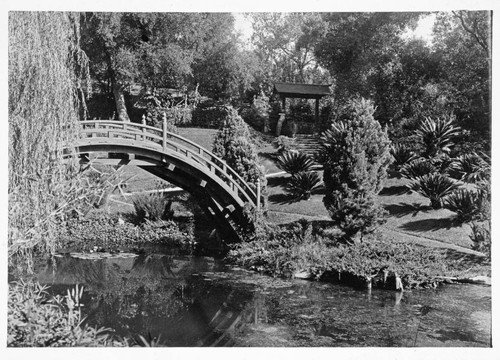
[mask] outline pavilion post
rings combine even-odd
[[[315,105],[315,123],[316,131],[319,125],[319,98],[316,98]]]

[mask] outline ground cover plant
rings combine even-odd
[[[68,220],[65,225],[58,231],[57,240],[60,248],[76,251],[104,251],[115,252],[127,249],[135,249],[150,245],[163,245],[189,252],[196,243],[194,237],[192,225],[188,222],[184,224],[171,220],[146,220],[138,224],[134,221],[136,216],[132,216],[129,222],[126,216],[118,214],[111,215],[100,211],[90,213],[84,217],[76,217]]]
[[[401,242],[385,241],[381,235],[372,236],[361,242],[349,245],[342,242],[339,236],[326,236],[310,222],[302,220],[297,223],[278,226],[267,225],[261,229],[258,235],[247,241],[234,245],[228,256],[228,260],[256,271],[279,277],[292,277],[297,273],[305,273],[317,279],[330,276],[334,273],[343,278],[352,285],[357,285],[365,279],[369,282],[382,271],[391,272],[401,278],[404,288],[415,288],[433,286],[444,281],[443,277],[449,276],[451,271],[455,275],[467,274],[467,270],[463,271],[457,270],[457,264],[455,260],[448,260],[446,251]]]

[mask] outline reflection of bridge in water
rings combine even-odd
[[[92,163],[112,165],[135,165],[191,193],[201,206],[212,216],[219,229],[234,236],[235,225],[240,224],[244,221],[243,208],[246,203],[256,206],[257,200],[254,184],[249,184],[221,159],[207,150],[193,142],[167,130],[166,121],[163,122],[163,129],[135,123],[106,120],[90,120],[81,122],[82,129],[80,138],[76,144],[77,152],[83,162],[90,162],[89,153],[96,153],[98,158],[92,159]]]
[[[251,289],[235,289],[203,275],[218,273],[222,264],[210,258],[202,258],[152,254],[132,257],[115,257],[92,260],[81,259],[68,256],[55,258],[55,262],[48,260],[44,268],[37,271],[37,279],[40,283],[50,285],[53,293],[65,294],[66,290],[78,284],[84,287],[83,310],[91,326],[114,328],[118,335],[137,339],[138,335],[157,339],[160,346],[235,346],[234,335],[243,331],[250,324],[258,323],[265,313],[264,297]]]

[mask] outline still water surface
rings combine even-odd
[[[160,346],[305,346],[357,347],[372,346],[397,347],[491,347],[491,287],[476,285],[447,285],[437,289],[402,292],[356,290],[341,285],[299,280],[285,281],[258,275],[241,269],[229,267],[211,258],[150,254],[131,257],[116,257],[94,260],[80,259],[66,256],[44,263],[37,272],[39,282],[51,285],[51,292],[64,294],[69,287],[79,284],[85,287],[83,302],[85,315],[92,326],[113,328],[119,336],[137,340],[140,334],[147,339],[155,339]]]

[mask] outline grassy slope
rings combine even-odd
[[[389,214],[387,221],[380,229],[387,238],[419,243],[431,246],[458,246],[470,249],[471,242],[468,236],[470,229],[468,225],[455,226],[452,221],[454,214],[446,209],[434,210],[429,207],[429,200],[414,192],[410,193],[405,191],[405,180],[392,177],[387,180],[384,188],[377,198],[377,202],[385,208]],[[288,175],[281,175],[268,178],[270,219],[275,222],[280,223],[295,221],[301,218],[329,220],[328,213],[322,203],[323,193],[316,193],[307,201],[293,201],[286,195],[284,188]],[[121,170],[124,178],[131,178],[125,191],[130,192],[153,189],[157,187],[158,179],[141,169],[134,167],[126,167]],[[258,146],[259,154],[268,174],[272,174],[280,171],[273,162],[271,156],[275,150],[271,143],[271,138],[256,136],[253,142]],[[217,132],[213,129],[181,128],[179,134],[211,150],[213,138]],[[122,198],[115,196],[116,199],[124,201]],[[122,206],[124,211],[127,207]]]

